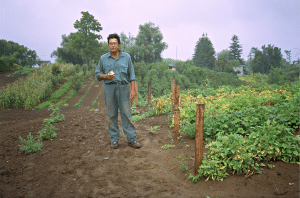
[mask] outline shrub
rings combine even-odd
[[[23,151],[28,154],[31,154],[40,151],[42,151],[43,143],[42,143],[40,138],[34,138],[32,134],[31,135],[31,131],[27,137],[27,140],[24,139],[20,136],[19,138],[21,142],[21,145],[19,145],[21,151]]]
[[[71,86],[73,90],[75,90],[77,92],[81,89],[82,85],[83,85],[82,80],[79,75],[73,75],[75,76],[71,76],[70,81],[71,79],[72,86]]]
[[[52,87],[54,88],[55,86],[56,88],[59,83],[59,78],[56,76],[51,76]]]
[[[286,76],[286,71],[284,69],[278,68],[272,68],[268,76],[269,76],[269,83],[274,84],[283,84],[285,80]]]
[[[52,68],[52,73],[54,76],[58,76],[61,72],[61,71],[58,65],[54,65]]]

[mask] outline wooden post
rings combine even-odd
[[[179,105],[180,91],[180,84],[175,84],[175,91],[174,106],[174,110],[178,110],[179,109]]]
[[[132,108],[133,99],[130,99],[130,104]],[[131,90],[131,83],[129,86],[129,90]]]
[[[174,136],[175,142],[178,142],[178,138],[180,135],[179,131],[180,127],[180,119],[179,102],[180,88],[180,84],[175,84],[175,91],[174,108]]]
[[[135,107],[138,107],[138,85],[135,81]]]
[[[151,105],[151,81],[148,81],[148,105]]]
[[[194,170],[196,175],[198,172],[199,166],[201,165],[203,158],[203,145],[204,121],[204,116],[205,104],[197,104],[196,111],[196,116],[195,135],[195,161]]]
[[[174,138],[175,142],[178,142],[179,140],[179,138],[178,138],[180,135],[179,131],[180,127],[180,110],[174,110]]]
[[[174,109],[174,105],[175,91],[175,81],[176,83],[175,79],[172,79],[171,82],[171,102],[173,106]]]

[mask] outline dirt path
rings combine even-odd
[[[61,108],[61,113],[65,115],[65,121],[55,124],[58,137],[52,140],[43,141],[43,151],[30,155],[26,155],[19,151],[19,136],[26,137],[31,131],[34,135],[43,128],[43,120],[52,113],[46,110],[40,111],[27,111],[20,109],[0,110],[0,122],[6,122],[0,125],[0,197],[117,197],[249,197],[299,197],[299,165],[280,162],[273,162],[275,169],[265,169],[263,174],[249,177],[232,175],[222,181],[205,181],[205,178],[194,184],[186,177],[193,172],[194,160],[194,140],[183,137],[174,149],[159,151],[163,145],[172,143],[168,133],[173,131],[166,122],[168,115],[162,115],[135,122],[137,129],[137,140],[142,144],[142,148],[136,149],[127,146],[126,138],[122,130],[122,124],[119,116],[119,123],[121,134],[119,143],[120,147],[115,150],[111,150],[107,122],[107,112],[105,106],[103,92],[103,82],[96,81],[80,107],[76,108],[73,107],[85,93],[92,81],[87,79],[85,86],[78,95],[68,102],[69,106]],[[184,172],[180,170],[179,155],[183,152],[184,160],[188,165],[189,170]],[[154,135],[147,130],[151,126],[160,126],[161,130]],[[102,92],[98,99],[96,104],[92,104],[102,89]],[[139,107],[138,111],[146,111],[145,107]],[[90,111],[91,108],[98,109],[98,111]]]

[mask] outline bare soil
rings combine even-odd
[[[121,134],[118,149],[110,149],[110,139],[108,131],[107,112],[105,107],[103,91],[103,82],[96,81],[80,107],[76,108],[73,107],[85,93],[92,81],[86,80],[83,89],[79,91],[79,95],[68,101],[69,106],[60,108],[66,120],[55,124],[58,137],[51,140],[43,140],[43,151],[29,155],[20,151],[18,146],[20,143],[19,136],[25,138],[30,132],[35,135],[44,127],[43,120],[50,117],[51,111],[46,110],[38,111],[34,110],[28,111],[21,109],[12,109],[0,110],[0,162],[0,198],[17,197],[63,197],[179,197],[280,197],[299,197],[299,165],[280,162],[270,162],[276,166],[272,169],[266,168],[262,175],[257,174],[249,177],[242,175],[230,175],[222,181],[215,181],[202,179],[196,183],[192,183],[187,177],[194,172],[195,140],[183,137],[175,147],[168,150],[161,150],[162,145],[173,143],[169,136],[174,131],[167,123],[168,115],[160,115],[135,122],[137,130],[137,140],[143,145],[139,150],[127,146],[126,138],[122,130],[122,123],[119,115],[119,123]],[[188,165],[188,171],[182,171],[178,156],[183,152],[184,160]],[[2,74],[0,76],[0,86],[14,81]],[[156,135],[148,131],[151,126],[161,126]],[[147,112],[147,107],[138,107],[137,110],[142,114]],[[101,91],[102,92],[95,105],[91,105]]]

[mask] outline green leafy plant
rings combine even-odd
[[[179,169],[183,171],[183,172],[188,170],[189,169],[189,165],[188,164],[185,160],[183,156],[184,155],[183,152],[177,157],[181,160],[177,161],[179,162]]]
[[[131,109],[132,109],[132,115],[136,115],[139,114],[139,111],[137,111],[136,107],[133,106]]]
[[[51,125],[52,120],[51,119],[48,119],[44,120],[46,123],[45,127],[41,130],[38,133],[38,134],[42,140],[43,139],[47,140],[57,137],[57,135],[54,130],[56,130],[56,129],[52,123]]]
[[[155,132],[156,134],[157,130],[159,130],[160,126],[151,126],[150,129],[146,129],[149,131],[154,134]]]
[[[59,69],[59,65],[53,65],[52,70],[52,75],[54,76],[58,76],[61,72],[60,67]]]
[[[27,154],[30,154],[35,153],[41,151],[42,151],[43,143],[42,143],[40,138],[34,138],[32,134],[31,135],[31,131],[27,137],[27,140],[22,138],[23,137],[19,136],[21,143],[19,146],[21,151],[23,151]]]
[[[174,148],[175,146],[176,145],[167,144],[163,146],[162,145],[161,149],[168,150],[171,148]]]

